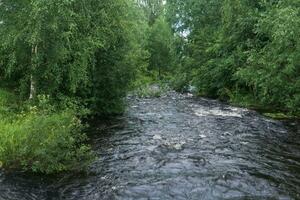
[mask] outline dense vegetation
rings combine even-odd
[[[272,1],[254,0],[223,0],[219,1],[197,0],[169,0],[169,14],[176,32],[181,33],[188,33],[183,51],[184,57],[181,61],[182,65],[179,69],[176,85],[179,90],[188,84],[193,84],[197,86],[199,94],[219,98],[248,106],[262,107],[274,110],[299,114],[300,90],[300,2],[296,0],[276,0]]]
[[[6,102],[5,106],[1,105],[1,110],[13,110],[12,107],[18,107],[13,112],[15,117],[5,117],[8,115],[1,113],[0,126],[0,163],[6,168],[19,168],[38,172],[53,173],[67,170],[80,169],[85,160],[90,160],[91,153],[89,147],[82,144],[85,139],[78,116],[82,109],[90,109],[92,115],[109,115],[123,112],[123,97],[130,88],[139,68],[145,66],[146,54],[142,47],[145,35],[142,13],[133,1],[123,0],[105,1],[89,0],[85,1],[73,0],[55,0],[51,1],[35,0],[1,0],[0,5],[0,67],[1,87],[17,98],[17,106],[12,106],[7,98],[8,94],[3,94],[0,101]],[[50,112],[38,107],[40,95],[49,97],[48,107],[55,108]],[[26,103],[35,110],[26,108]],[[76,105],[82,106],[69,106],[69,104]]]
[[[139,18],[138,13],[134,8],[133,2],[124,0],[102,1],[89,0],[85,1],[71,1],[61,0],[45,1],[18,0],[14,1],[3,1],[0,10],[0,18],[2,22],[0,26],[1,58],[1,64],[4,68],[1,75],[8,84],[13,84],[13,88],[25,98],[35,99],[38,94],[49,94],[51,98],[72,97],[80,98],[91,106],[94,112],[101,114],[117,113],[121,111],[120,102],[125,95],[130,83],[134,77],[134,71],[138,68],[142,58],[139,44],[142,37],[137,37],[140,32],[140,27],[138,23]]]
[[[49,103],[47,96],[39,96],[36,105],[31,105],[25,102],[23,106],[18,106],[16,98],[11,92],[0,90],[0,162],[0,166],[10,170],[17,169],[50,174],[50,173],[66,171],[80,171],[86,168],[93,159],[94,155],[91,151],[89,146],[85,144],[87,137],[82,131],[84,127],[79,119],[75,114],[74,106],[60,107],[60,111]]]
[[[93,154],[86,142],[83,125],[79,119],[87,116],[108,116],[122,113],[124,109],[124,98],[128,91],[135,90],[143,96],[151,95],[159,96],[161,91],[149,92],[145,88],[155,82],[166,83],[181,92],[194,85],[198,94],[229,101],[237,104],[298,115],[300,111],[300,6],[299,0],[167,0],[83,0],[0,0],[0,166],[10,169],[20,169],[45,173],[54,173],[63,171],[84,169],[93,158]]]

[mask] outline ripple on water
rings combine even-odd
[[[160,98],[148,99],[140,99],[128,98],[129,104],[127,112],[124,116],[105,123],[97,123],[95,127],[90,134],[93,146],[99,157],[91,167],[87,175],[80,175],[68,176],[59,179],[28,176],[18,174],[8,175],[0,172],[0,200],[31,200],[84,199],[88,200],[101,199],[105,200],[118,199],[160,199],[164,200],[183,199],[199,200],[230,199],[251,199],[255,200],[276,199],[300,199],[300,142],[299,127],[296,123],[292,128],[288,128],[283,123],[265,118],[255,112],[222,104],[215,100],[201,99],[194,98],[190,95],[182,95],[171,92]]]

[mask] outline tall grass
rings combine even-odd
[[[65,109],[61,111],[54,110],[51,105],[47,106],[52,109],[47,109],[44,102],[43,108],[36,106],[29,106],[29,109],[24,109],[23,112],[13,112],[10,108],[10,99],[14,99],[14,95],[8,92],[0,90],[0,167],[10,170],[19,170],[50,174],[66,171],[80,171],[85,169],[93,159],[93,154],[89,146],[85,144],[87,138],[83,131],[83,126],[81,122],[76,116],[74,111],[70,109]]]

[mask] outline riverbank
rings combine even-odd
[[[257,104],[244,102],[234,101],[228,101],[228,103],[234,106],[237,106],[254,110],[267,117],[269,117],[273,119],[285,121],[286,120],[296,121],[300,121],[300,114],[296,113],[292,113],[285,111],[279,110],[281,109],[276,109],[269,107]]]
[[[81,171],[86,169],[94,158],[94,156],[89,145],[86,145],[87,138],[84,132],[84,126],[81,122],[78,116],[79,110],[74,110],[70,107],[57,107],[49,102],[49,99],[45,96],[39,96],[36,104],[32,105],[31,102],[19,101],[12,91],[0,89],[0,168],[10,171],[20,171],[47,174],[52,174],[73,171]]]
[[[299,161],[300,149],[300,138],[299,130],[288,127],[284,123],[264,117],[254,111],[228,105],[219,101],[182,94],[170,91],[159,97],[151,98],[140,98],[133,96],[127,98],[127,108],[124,114],[111,119],[105,122],[95,122],[89,131],[90,143],[97,157],[85,175],[68,176],[62,179],[49,181],[47,177],[39,178],[27,176],[18,176],[0,174],[0,199],[28,199],[37,200],[60,199],[84,199],[88,200],[99,199],[107,200],[114,199],[142,199],[142,198],[171,200],[178,199],[204,200],[208,199],[298,199],[300,187]]]
[[[222,102],[233,106],[250,109],[250,110],[254,110],[267,117],[278,120],[284,121],[288,120],[293,121],[300,121],[300,113],[298,114],[294,113],[294,114],[287,112],[281,111],[278,109],[276,109],[269,107],[264,106],[259,104],[252,100],[252,101],[246,98],[247,99],[243,98],[242,99],[238,99],[223,101],[225,100],[217,99]],[[134,91],[130,94],[141,98],[156,98],[160,97],[168,92],[172,90],[172,86],[167,83],[162,82],[156,83],[158,82],[152,82],[147,84],[141,85]],[[194,96],[208,98],[213,100],[215,100],[204,95],[198,94],[197,95],[196,88],[191,86],[190,87],[186,89],[181,93],[185,94],[194,95]]]

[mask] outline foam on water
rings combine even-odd
[[[242,118],[243,110],[234,109],[226,110],[222,110],[219,108],[213,108],[208,110],[207,108],[199,108],[194,111],[195,115],[199,116],[200,117],[208,116],[210,115],[214,116],[231,117],[237,117]]]

